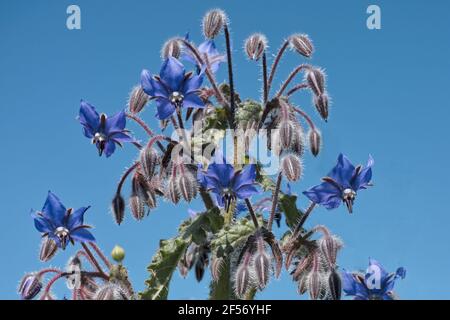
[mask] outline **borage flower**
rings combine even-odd
[[[353,273],[345,271],[342,273],[344,293],[348,296],[353,296],[355,300],[393,300],[395,296],[392,290],[394,289],[395,281],[399,278],[404,279],[406,275],[406,269],[402,267],[398,268],[395,273],[389,273],[382,267],[380,263],[373,259],[369,259],[369,266],[365,275],[358,273]]]
[[[87,229],[91,227],[83,224],[84,214],[90,207],[83,207],[74,211],[72,208],[66,209],[57,196],[49,191],[48,196],[42,210],[40,211],[33,211],[32,216],[34,219],[34,223],[37,230],[55,241],[58,247],[64,250],[69,240],[73,245],[75,241],[86,242],[95,241],[94,237]]]
[[[204,104],[198,95],[199,90],[203,81],[203,74],[197,75],[192,75],[192,73],[186,73],[183,65],[175,57],[168,57],[162,65],[159,76],[152,76],[148,70],[143,70],[141,74],[141,82],[144,92],[156,99],[157,109],[157,116],[160,120],[164,120],[168,118],[178,109],[182,107],[189,108],[204,108]]]
[[[246,199],[259,192],[256,186],[255,180],[256,178],[256,166],[253,164],[247,165],[241,170],[235,171],[234,167],[230,164],[224,163],[211,163],[206,171],[199,169],[198,172],[198,181],[204,188],[216,195],[217,202],[220,207],[224,207],[227,212],[231,203],[237,199]]]
[[[341,202],[345,203],[350,213],[352,213],[353,207],[353,203],[356,197],[357,191],[361,189],[365,189],[371,185],[372,171],[372,167],[374,163],[373,159],[370,155],[366,168],[360,165],[356,167],[351,163],[347,157],[342,154],[340,154],[338,158],[338,163],[331,171],[328,176],[322,179],[322,183],[303,192],[312,202],[322,205],[329,210],[334,209],[340,206]]]
[[[106,157],[110,157],[114,152],[116,148],[116,144],[122,147],[123,143],[130,142],[134,143],[136,141],[128,135],[129,131],[125,129],[126,123],[126,116],[124,110],[111,117],[108,117],[104,114],[99,115],[94,106],[82,100],[78,119],[83,127],[84,135],[88,138],[92,139],[92,143],[96,145],[100,156],[105,153]]]
[[[216,73],[218,71],[220,64],[226,61],[226,56],[219,53],[213,40],[206,40],[197,47],[198,51],[203,59],[205,63],[208,62],[212,73]],[[199,66],[197,60],[192,52],[188,48],[184,54],[182,55],[182,59],[197,65],[197,70],[199,74],[202,69],[207,68],[207,65]],[[185,40],[189,40],[188,35]]]

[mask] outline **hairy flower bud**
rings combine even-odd
[[[331,299],[335,300],[339,300],[341,299],[342,287],[342,281],[340,276],[337,271],[334,268],[329,275],[328,282],[329,290],[328,290],[331,296]]]
[[[166,195],[174,204],[177,204],[179,202],[180,198],[180,194],[176,186],[175,179],[170,179],[167,186]]]
[[[20,294],[22,299],[26,300],[30,300],[37,296],[41,290],[42,288],[42,283],[40,275],[39,277],[36,273],[32,273],[24,276],[22,279],[18,289],[18,293]]]
[[[150,180],[154,175],[156,170],[157,165],[160,163],[160,157],[157,151],[153,148],[151,148],[145,147],[140,153],[140,155],[139,159],[142,170],[142,172],[146,178]]]
[[[313,270],[308,274],[307,279],[307,285],[311,300],[317,300],[319,297],[321,290],[321,276],[319,272],[314,270]]]
[[[134,218],[139,221],[143,219],[145,215],[145,204],[141,197],[140,197],[136,194],[132,194],[129,199],[129,203],[130,209]]]
[[[266,50],[267,46],[267,41],[266,37],[262,34],[256,33],[247,38],[245,42],[245,50],[247,55],[249,59],[254,60],[256,61],[260,59],[264,51]]]
[[[326,261],[330,268],[334,268],[336,264],[336,260],[338,251],[342,248],[342,242],[338,237],[333,235],[328,235],[330,236],[325,236],[318,240],[318,246]]]
[[[281,170],[284,176],[290,181],[297,181],[301,176],[303,170],[301,160],[295,155],[291,153],[292,154],[288,154],[282,158],[281,163]]]
[[[250,274],[250,270],[249,266],[245,264],[241,264],[237,269],[236,271],[235,278],[235,287],[236,295],[239,297],[244,297],[245,293],[246,293],[250,286],[250,281],[251,279]]]
[[[209,39],[212,39],[216,37],[220,32],[223,27],[227,22],[227,18],[225,13],[221,10],[219,9],[215,9],[206,13],[203,19],[203,23],[202,24],[204,36]]]
[[[121,246],[117,245],[112,249],[111,256],[116,262],[121,263],[123,260],[125,256],[125,251]]]
[[[315,157],[319,154],[321,146],[321,137],[320,132],[315,129],[311,129],[308,134],[309,138],[309,144],[311,152]]]
[[[289,120],[282,120],[279,125],[279,135],[281,146],[283,149],[287,149],[292,145],[294,138],[293,140],[295,128],[293,123]]]
[[[116,193],[112,201],[111,210],[113,214],[115,221],[119,226],[122,222],[124,218],[125,208],[125,201],[121,195],[120,193]]]
[[[317,110],[321,117],[326,121],[327,121],[328,117],[328,113],[329,99],[327,94],[325,93],[317,97],[316,95],[314,98],[314,103]]]
[[[304,56],[310,58],[314,50],[314,48],[311,41],[308,36],[309,35],[303,34],[295,34],[291,36],[290,36],[289,40],[290,46],[294,49],[300,54]]]
[[[192,174],[188,171],[186,170],[176,178],[176,186],[177,190],[179,190],[183,198],[188,202],[189,202],[196,197],[197,193],[197,184],[196,180]]]
[[[172,38],[165,42],[161,50],[161,58],[164,60],[168,58],[169,57],[173,57],[177,59],[180,57],[181,52],[181,48],[179,40]]]
[[[224,262],[224,259],[221,257],[216,257],[212,259],[211,268],[211,275],[214,282],[218,282],[220,277],[220,273]]]
[[[308,84],[309,86],[316,96],[319,96],[323,94],[325,90],[325,76],[324,71],[318,68],[312,68],[310,69],[309,69],[305,76],[305,80]]]
[[[46,236],[42,239],[39,257],[42,262],[46,262],[52,259],[56,253],[58,248],[56,242],[52,239]]]
[[[76,256],[71,258],[70,258],[66,268],[66,271],[68,274],[66,282],[67,286],[70,290],[79,289],[81,285],[81,267],[82,269],[81,260]]]
[[[129,296],[123,288],[119,285],[111,283],[106,283],[106,284],[100,287],[99,288],[93,298],[95,300],[130,300]]]
[[[129,98],[128,105],[129,109],[132,114],[136,114],[140,112],[142,110],[149,100],[149,96],[144,92],[141,86],[135,86],[132,90]]]
[[[99,287],[99,286],[96,282],[93,277],[85,275],[83,276],[82,277],[82,282],[81,286],[83,287],[79,288],[82,290],[84,294],[84,298],[87,300],[92,300],[94,297]]]
[[[260,252],[257,252],[253,258],[253,262],[255,273],[256,281],[259,288],[262,289],[266,286],[269,279],[270,261],[268,254],[264,251]]]

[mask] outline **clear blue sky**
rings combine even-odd
[[[45,1],[1,0],[0,5],[0,125],[2,136],[0,164],[1,202],[0,298],[16,299],[16,284],[25,272],[44,267],[37,259],[39,238],[29,215],[30,208],[40,209],[50,188],[69,206],[93,205],[86,215],[86,221],[95,226],[94,232],[100,244],[108,253],[117,242],[127,250],[126,264],[137,289],[142,289],[148,264],[161,238],[173,237],[178,223],[187,216],[187,206],[164,204],[139,224],[128,216],[122,226],[115,226],[109,212],[109,204],[122,170],[135,158],[136,150],[130,145],[109,159],[98,157],[94,148],[82,135],[80,126],[75,119],[81,97],[96,105],[99,110],[110,113],[123,108],[130,88],[137,83],[142,68],[159,71],[159,52],[162,42],[173,35],[184,35],[188,30],[196,43],[202,40],[199,29],[201,18],[207,9],[219,6],[230,15],[234,46],[237,89],[245,97],[260,98],[259,69],[242,55],[242,43],[249,34],[256,31],[266,33],[273,54],[283,37],[295,32],[307,32],[314,40],[317,50],[312,62],[327,69],[329,90],[334,102],[329,123],[324,124],[314,115],[322,130],[325,146],[318,159],[306,156],[304,179],[293,187],[297,194],[316,182],[333,166],[339,153],[343,152],[356,162],[366,162],[369,152],[376,160],[373,189],[360,193],[352,216],[343,208],[331,212],[321,209],[314,213],[308,225],[325,224],[342,237],[346,245],[339,258],[340,266],[349,269],[366,268],[369,256],[376,258],[392,271],[400,265],[408,269],[407,279],[397,282],[397,292],[402,298],[421,299],[449,299],[450,280],[445,271],[450,269],[449,213],[446,201],[450,198],[448,123],[450,108],[448,101],[450,6],[448,1],[292,1],[272,1],[262,5],[260,1],[109,1],[103,0]],[[191,274],[185,281],[176,273],[169,298],[207,298],[208,281],[197,284]],[[274,280],[258,298],[277,299],[299,299],[294,286],[285,271],[280,280]],[[366,28],[366,9],[369,4],[379,4],[382,10],[382,30],[372,32]],[[82,31],[66,30],[66,7],[74,2],[82,9]],[[279,81],[302,59],[292,53],[281,64]],[[52,266],[62,266],[75,248],[71,247],[52,261]],[[313,110],[308,96],[296,101],[309,111]],[[151,106],[143,115],[155,127]],[[131,126],[135,133],[144,137],[139,127]],[[193,203],[192,209],[201,209],[200,203]],[[226,76],[222,69],[218,76],[222,79]],[[223,40],[218,40],[218,46],[223,49]]]

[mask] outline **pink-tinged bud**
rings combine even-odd
[[[50,260],[54,257],[56,253],[58,248],[56,242],[52,239],[46,236],[42,239],[39,257],[42,262],[46,262]]]
[[[177,188],[180,192],[183,198],[188,202],[189,202],[196,197],[197,193],[197,182],[193,175],[186,169],[184,169],[182,173],[176,178]]]
[[[83,292],[86,300],[93,300],[94,297],[96,293],[99,288],[99,286],[93,278],[94,277],[87,276],[83,276],[82,279],[82,287],[80,288]]]
[[[235,291],[237,296],[242,298],[248,290],[250,286],[250,281],[251,279],[250,274],[250,270],[248,265],[243,265],[241,264],[236,271],[235,278]]]
[[[282,120],[279,125],[279,134],[281,147],[284,149],[288,149],[293,143],[294,139],[293,140],[295,128],[293,123],[289,120]]]
[[[38,295],[42,288],[42,283],[40,275],[39,277],[36,273],[32,273],[24,276],[22,279],[18,289],[18,293],[20,294],[22,299],[27,300],[31,300],[37,296]]]
[[[206,13],[203,19],[203,23],[202,24],[204,36],[209,39],[212,39],[216,37],[221,31],[223,27],[227,22],[227,18],[225,13],[221,10],[219,9],[215,9]]]
[[[325,74],[322,69],[316,68],[310,68],[306,74],[305,79],[309,86],[316,96],[318,96],[322,95],[325,91]]]
[[[100,287],[99,288],[93,298],[93,300],[130,300],[131,297],[126,292],[120,285],[109,283],[108,283]]]
[[[325,93],[317,97],[316,95],[314,98],[314,103],[317,110],[320,116],[326,121],[327,121],[329,113],[328,114],[329,104],[329,99],[327,94]]]
[[[290,181],[296,181],[300,179],[303,170],[301,160],[295,155],[291,153],[284,156],[281,161],[281,171],[286,178]]]
[[[129,203],[130,209],[134,218],[139,221],[143,219],[145,215],[145,204],[141,197],[140,197],[136,194],[132,194],[129,199]]]
[[[177,188],[176,187],[175,178],[171,178],[168,183],[166,191],[166,194],[167,198],[175,204],[176,204],[179,202],[180,198],[180,194]]]
[[[255,273],[256,282],[259,288],[262,289],[267,285],[269,278],[270,265],[271,265],[269,257],[265,251],[261,252],[258,252],[254,255],[253,260],[253,262]]]
[[[267,41],[266,37],[262,34],[256,33],[247,38],[245,42],[245,50],[247,55],[249,59],[254,60],[256,61],[260,59],[267,47]]]
[[[186,278],[188,274],[189,270],[183,258],[182,260],[180,260],[178,264],[178,268],[180,275],[184,278]]]
[[[113,216],[117,224],[119,225],[123,222],[125,210],[125,201],[121,195],[120,193],[116,193],[112,201],[111,210],[113,214]]]
[[[224,259],[220,257],[216,257],[212,259],[211,268],[211,275],[214,282],[218,282],[220,277],[220,273],[222,269],[224,261]]]
[[[328,280],[329,292],[333,300],[339,300],[341,299],[342,289],[342,281],[340,276],[337,271],[333,269],[329,276]]]
[[[325,258],[330,268],[334,268],[336,264],[337,255],[338,251],[342,248],[342,241],[337,237],[333,235],[329,235],[331,236],[325,236],[318,240],[318,246],[320,250]]]
[[[149,100],[149,96],[144,92],[141,86],[135,86],[132,90],[129,98],[128,105],[129,109],[132,114],[136,114],[140,112],[142,110]]]
[[[305,275],[298,280],[298,288],[297,290],[299,295],[302,295],[306,293],[308,289],[307,284],[307,278]]]
[[[321,292],[321,276],[319,272],[317,271],[312,271],[308,274],[307,279],[307,285],[311,300],[316,300],[318,299]]]
[[[319,154],[321,147],[321,137],[320,132],[315,129],[311,129],[313,130],[310,130],[308,135],[309,137],[309,144],[311,152],[315,157]]]
[[[304,56],[310,58],[314,50],[313,44],[312,43],[307,34],[295,34],[291,36],[290,36],[289,40],[290,46],[294,49],[300,54]]]
[[[164,60],[168,58],[169,57],[173,57],[177,59],[180,57],[181,53],[181,48],[179,40],[178,40],[174,38],[165,42],[161,50],[161,58]]]
[[[155,173],[157,165],[160,163],[160,157],[157,151],[153,148],[151,148],[145,147],[140,153],[139,161],[141,166],[142,172],[147,179],[151,180]]]

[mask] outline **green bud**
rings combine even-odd
[[[116,262],[121,263],[125,256],[125,250],[121,247],[117,245],[113,248],[113,249],[111,253],[112,258],[113,258]]]

